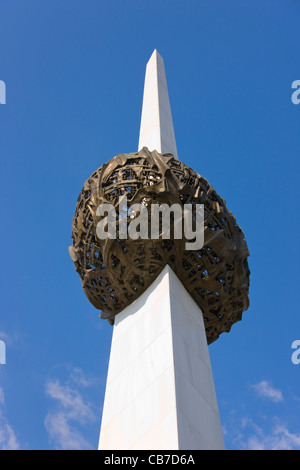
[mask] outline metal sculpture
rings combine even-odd
[[[116,156],[96,170],[86,182],[79,196],[73,221],[73,245],[70,249],[70,254],[81,280],[84,291],[90,301],[96,308],[101,310],[101,317],[113,324],[115,315],[136,300],[152,283],[168,263],[203,312],[208,344],[216,340],[222,332],[230,332],[231,326],[242,318],[242,314],[249,306],[248,294],[250,274],[247,259],[249,254],[244,235],[231,212],[226,207],[225,202],[205,179],[183,163],[174,158],[171,154],[162,154],[144,148],[137,153],[123,154]],[[185,239],[142,239],[136,240],[118,238],[118,225],[116,239],[101,240],[97,237],[96,228],[99,218],[96,213],[99,206],[105,203],[113,204],[116,208],[120,197],[125,195],[130,204],[141,203],[149,208],[152,203],[182,204],[204,204],[204,219],[205,227],[203,248],[199,250],[185,250]]]

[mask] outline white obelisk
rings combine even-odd
[[[116,315],[113,333],[100,436],[99,450],[199,450],[224,450],[224,444],[202,312],[181,283],[170,267],[166,266],[160,275],[148,289],[132,304]],[[163,60],[156,50],[147,64],[139,145],[139,149],[144,147],[164,153],[172,153],[177,157],[177,153]]]
[[[144,88],[142,114],[138,150],[146,147],[151,151],[156,150],[160,153],[172,153],[177,160],[178,158],[174,131],[168,91],[163,59],[155,49],[146,67],[146,71]]]

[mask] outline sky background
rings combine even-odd
[[[76,201],[84,182],[92,172],[116,154],[137,151],[146,64],[155,47],[164,58],[179,158],[207,179],[224,199],[245,233],[250,252],[249,264],[251,271],[250,308],[228,334],[224,334],[209,347],[226,449],[300,449],[300,366],[292,363],[292,341],[300,339],[299,288],[299,193],[300,106],[292,103],[292,81],[300,79],[300,0],[126,0],[0,0],[0,79],[6,83],[7,104],[0,107],[1,201],[1,294],[0,339],[6,342],[7,363],[0,366],[0,449],[97,449],[112,330],[86,298],[68,253]]]

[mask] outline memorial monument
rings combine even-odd
[[[77,202],[73,223],[72,244],[70,254],[81,280],[83,290],[92,304],[101,311],[100,317],[109,321],[114,326],[100,436],[99,450],[148,449],[153,450],[224,449],[224,444],[208,348],[224,332],[229,332],[233,324],[240,320],[249,303],[248,297],[249,285],[248,250],[244,235],[225,203],[206,179],[183,163],[178,158],[163,59],[155,49],[147,64],[138,151],[133,153],[117,155],[97,169],[85,183]],[[124,227],[141,215],[132,209],[137,203],[147,211],[150,223],[152,206],[204,207],[204,245],[197,249],[187,249],[187,236],[175,237],[175,216],[170,215],[172,229],[168,238],[164,236],[160,218],[158,224],[159,238],[152,238],[149,233],[134,238],[124,235]],[[112,207],[115,214],[115,235],[99,238],[97,228],[104,215],[98,208]],[[126,197],[126,208],[119,204]]]

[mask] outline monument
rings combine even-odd
[[[80,278],[85,293],[92,304],[101,311],[100,317],[114,325],[99,444],[99,450],[148,449],[153,450],[224,449],[224,444],[208,348],[224,332],[229,332],[233,324],[240,320],[249,303],[248,297],[249,285],[248,250],[244,235],[225,203],[208,181],[178,159],[163,59],[155,49],[147,65],[146,71],[138,152],[115,156],[93,173],[85,183],[77,202],[73,223],[72,244],[70,254]],[[159,221],[160,236],[154,239],[149,235],[132,238],[124,236],[124,222],[136,221],[140,214],[119,205],[125,196],[129,206],[146,208],[150,220],[152,205],[175,205],[179,207],[204,207],[204,245],[198,249],[187,249],[187,239],[184,233],[181,238],[174,237],[175,217],[170,216],[172,227],[169,238],[165,237]],[[110,206],[119,217],[115,221],[115,236],[98,237],[97,227],[104,214],[98,208]]]

